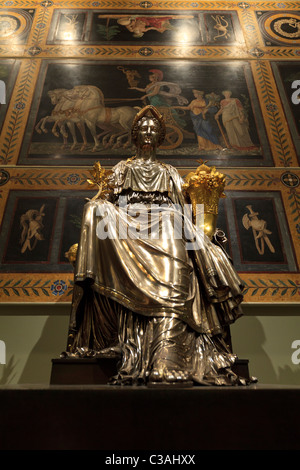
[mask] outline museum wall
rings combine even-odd
[[[245,286],[245,316],[232,326],[233,346],[239,357],[250,360],[250,372],[263,383],[299,384],[299,366],[296,341],[300,339],[300,275],[299,271],[300,205],[299,191],[300,123],[300,23],[299,2],[245,1],[196,2],[174,1],[63,1],[58,4],[51,0],[37,2],[13,0],[1,2],[0,19],[0,339],[0,384],[49,383],[52,358],[57,357],[66,345],[69,312],[72,298],[73,270],[65,255],[71,245],[78,242],[82,210],[86,199],[96,194],[96,188],[89,184],[90,172],[96,161],[108,169],[134,152],[129,140],[129,130],[136,111],[150,102],[158,107],[165,117],[167,128],[166,140],[158,152],[160,158],[178,169],[183,178],[203,160],[226,175],[226,197],[219,202],[218,226],[228,237],[227,250]],[[154,93],[154,81],[164,93]],[[196,112],[195,103],[203,109]]]

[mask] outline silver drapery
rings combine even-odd
[[[229,383],[237,379],[229,370],[235,359],[223,337],[224,329],[241,316],[242,283],[225,252],[192,223],[186,211],[182,189],[183,182],[176,169],[169,165],[154,161],[131,159],[113,167],[111,179],[115,190],[112,200],[89,201],[85,206],[75,272],[75,284],[70,329],[75,333],[71,352],[83,348],[96,353],[106,348],[115,347],[120,349],[122,359],[116,382],[133,383],[145,382],[151,373],[155,374],[163,363],[171,371],[182,370],[184,378],[188,377],[199,383]],[[173,228],[184,228],[180,237]],[[194,243],[194,249],[186,250],[189,241]],[[124,196],[129,205],[120,204]]]

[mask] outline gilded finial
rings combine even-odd
[[[88,184],[95,187],[95,184],[98,188],[98,193],[91,199],[92,201],[101,198],[105,197],[110,191],[111,188],[109,183],[107,171],[103,168],[101,166],[100,162],[96,162],[93,166],[92,170],[90,170],[91,179],[87,179]]]
[[[78,248],[78,244],[74,244],[69,248],[68,252],[65,252],[65,256],[73,266],[75,266],[77,255]]]
[[[187,176],[183,188],[191,200],[194,217],[197,212],[197,205],[204,204],[204,219],[209,220],[209,224],[205,224],[210,228],[204,228],[205,232],[211,237],[215,226],[218,210],[219,199],[226,197],[224,192],[225,184],[225,175],[217,171],[215,167],[210,167],[206,165],[207,161],[199,160],[200,165],[194,172],[190,172]]]

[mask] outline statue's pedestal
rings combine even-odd
[[[52,370],[51,374],[50,385],[103,385],[108,383],[109,379],[117,373],[117,367],[118,359],[114,358],[107,358],[68,358],[52,359]],[[249,379],[248,360],[238,359],[232,370],[241,377]]]
[[[73,385],[106,384],[112,376],[116,375],[117,371],[117,364],[118,360],[115,358],[61,358],[61,359],[52,359],[52,368],[50,382],[51,385]]]
[[[221,466],[223,462],[228,462],[230,468],[241,455],[225,453],[229,450],[251,451],[256,450],[273,451],[278,462],[278,451],[283,450],[287,451],[280,466],[286,469],[287,457],[293,451],[299,451],[300,433],[300,386],[254,384],[247,386],[203,386],[187,388],[168,387],[155,389],[141,386],[16,384],[0,386],[0,447],[2,451],[52,450],[73,451],[76,458],[79,450],[97,451],[97,463],[104,464],[107,457],[120,456],[140,457],[137,468],[162,468],[160,454],[177,457],[181,455],[197,455],[194,468],[203,466],[203,451],[221,450],[222,454],[206,454]],[[123,464],[127,469],[135,467],[126,460]],[[54,454],[53,469],[57,464],[57,454]],[[240,457],[252,458],[249,452]],[[153,458],[151,466],[147,464],[152,454]],[[143,459],[147,459],[146,467],[143,466]],[[51,453],[47,453],[47,462]],[[166,465],[171,470],[173,466]]]

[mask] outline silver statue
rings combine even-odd
[[[156,150],[165,138],[165,121],[155,106],[148,106],[137,114],[132,126],[132,139],[137,149],[136,155],[126,161],[121,161],[108,172],[101,168],[100,164],[94,166],[94,179],[100,188],[98,194],[85,205],[80,240],[72,259],[75,266],[75,280],[67,352],[67,356],[120,356],[120,364],[117,376],[112,378],[111,384],[184,384],[246,384],[244,380],[230,370],[236,359],[228,340],[228,326],[242,315],[241,306],[243,285],[224,249],[214,238],[218,198],[223,197],[224,176],[203,164],[184,181],[173,166],[157,161]],[[195,222],[195,200],[204,204],[204,222]]]

